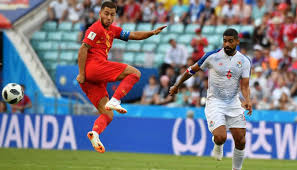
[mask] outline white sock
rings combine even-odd
[[[218,145],[214,143],[214,147],[216,151],[221,151],[222,150],[224,145],[222,144],[223,145]]]
[[[233,170],[241,170],[244,158],[245,150],[239,150],[235,148],[234,147],[232,162],[232,166]]]
[[[121,101],[113,97],[110,99],[110,103],[111,102],[115,105],[120,105]]]

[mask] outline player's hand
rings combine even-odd
[[[243,101],[241,105],[243,108],[249,111],[247,114],[250,116],[252,115],[252,106],[251,101]]]
[[[78,82],[79,83],[84,83],[85,81],[85,76],[82,74],[78,74],[76,78],[76,79]]]
[[[163,29],[167,27],[166,25],[164,26],[162,26],[158,28],[153,31],[154,35],[158,35],[161,31],[162,32]]]
[[[177,94],[178,90],[178,87],[174,85],[170,87],[169,92],[170,95],[173,96],[176,94]]]

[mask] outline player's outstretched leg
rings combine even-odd
[[[244,128],[230,128],[230,130],[232,134],[235,144],[235,147],[233,152],[232,163],[232,170],[241,170],[242,168],[242,164],[243,164],[245,149],[244,151],[245,145],[245,137],[246,129]]]
[[[212,133],[213,133],[212,141],[213,141],[214,145],[213,152],[212,150],[212,155],[216,160],[221,161],[223,156],[223,146],[225,142],[227,137],[226,128],[225,126],[219,126],[218,128],[214,129]]]
[[[101,115],[95,120],[92,131],[88,132],[87,136],[91,142],[95,150],[100,153],[104,153],[105,152],[105,148],[99,138],[99,134],[101,134],[110,123],[112,121],[113,117],[113,113],[112,111],[108,111],[105,109],[105,105],[108,101],[109,99],[106,97],[105,97],[101,99],[99,103],[98,110]]]
[[[126,95],[127,95],[129,91],[133,88],[134,84],[138,82],[140,78],[141,74],[140,71],[133,67],[128,65],[124,71],[117,77],[117,80],[122,80],[120,84],[116,90],[113,96],[109,102],[105,105],[105,109],[108,110],[115,110],[120,113],[127,113],[127,110],[121,107],[120,102],[121,104],[121,99]]]

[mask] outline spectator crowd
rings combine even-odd
[[[254,30],[252,35],[246,35],[240,32],[240,38],[247,38],[250,40],[248,44],[240,45],[238,48],[243,54],[249,56],[252,60],[252,66],[250,82],[251,96],[254,108],[268,110],[272,109],[283,110],[297,111],[297,21],[296,12],[297,0],[118,0],[117,18],[115,24],[146,22],[151,23],[162,23],[171,24],[175,23],[190,24],[197,24],[201,26],[196,31],[196,35],[189,44],[194,48],[193,54],[189,54],[185,46],[177,43],[175,39],[169,40],[170,48],[167,52],[165,57],[164,62],[160,68],[160,73],[159,77],[151,77],[147,85],[143,90],[143,95],[140,104],[150,104],[174,106],[204,106],[206,98],[208,83],[208,79],[205,73],[199,72],[194,76],[185,82],[182,86],[179,94],[174,97],[168,95],[169,87],[177,80],[187,68],[202,57],[204,53],[204,49],[208,44],[207,39],[200,33],[204,25],[254,25]],[[101,0],[84,0],[80,1],[74,0],[55,0],[50,5],[48,9],[49,15],[49,19],[59,22],[70,21],[74,23],[81,22],[83,23],[81,27],[82,32],[98,19],[98,15],[100,8]]]

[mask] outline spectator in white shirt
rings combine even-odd
[[[239,12],[238,14],[236,9],[238,8],[236,4],[235,6],[232,1],[233,0],[227,0],[227,3],[223,6],[221,14],[224,19],[223,18],[224,22],[222,23],[227,23],[228,25],[232,25],[237,23],[238,19]]]
[[[187,61],[188,55],[188,53],[186,47],[183,45],[179,44],[178,45],[174,39],[170,39],[169,42],[171,46],[169,50],[168,50],[164,61],[165,63],[170,65],[174,68],[181,68],[184,64],[185,66]]]
[[[286,88],[286,83],[283,78],[279,78],[278,87],[273,90],[272,95],[272,96],[274,107],[278,107],[279,105],[279,100],[284,92],[289,98],[290,96],[290,90],[287,86]]]
[[[79,22],[80,18],[82,14],[83,9],[81,8],[83,8],[81,4],[77,3],[77,0],[69,0],[69,7],[65,10],[64,11],[63,15],[62,20],[66,20],[70,21],[74,24],[78,22]]]
[[[48,9],[49,20],[58,22],[62,19],[63,13],[68,7],[68,5],[66,1],[64,0],[54,0],[56,1],[52,1],[49,6]]]

